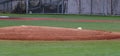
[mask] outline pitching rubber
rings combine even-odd
[[[78,27],[77,29],[82,30],[82,27]]]

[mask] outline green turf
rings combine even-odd
[[[27,25],[38,26],[50,26],[59,27],[72,28],[82,27],[84,29],[89,29],[96,30],[100,30],[113,31],[120,31],[120,24],[119,26],[120,23],[99,23],[95,22],[97,23],[82,22],[70,22],[56,21],[38,21],[40,20],[34,21],[14,21],[4,20],[0,20],[0,27],[13,26]]]
[[[120,45],[120,41],[115,40],[113,41],[45,41],[47,42],[43,41],[0,41],[0,55],[3,56],[120,56],[120,47],[119,49]]]
[[[95,16],[87,15],[68,15],[56,14],[58,15],[54,14],[0,14],[1,16],[5,16],[18,17],[34,17],[47,18],[57,18],[70,19],[90,19],[103,20],[120,20],[120,16],[97,16],[93,15]]]

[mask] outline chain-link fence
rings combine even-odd
[[[26,13],[26,4],[25,0],[1,0],[0,3],[0,10],[1,12],[10,13]]]
[[[33,13],[37,13],[48,14],[48,13],[53,14],[81,14],[96,15],[120,15],[120,0],[1,0],[0,3],[0,11],[4,12],[17,13],[29,13],[29,14]]]
[[[64,3],[68,0],[28,0],[28,4],[27,2],[28,6],[27,5],[28,8],[27,13],[61,13],[61,14],[65,13],[66,3]]]

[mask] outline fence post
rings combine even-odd
[[[92,12],[93,8],[92,10],[93,4],[93,0],[91,0],[91,13],[90,14],[92,15],[93,10]]]
[[[26,14],[30,13],[29,12],[29,0],[25,0],[26,4]]]
[[[113,1],[111,0],[111,15],[113,15]]]
[[[10,4],[11,8],[10,7],[11,13],[13,9],[12,8],[12,1],[14,0],[11,0]]]
[[[62,14],[64,14],[64,0],[62,0]]]

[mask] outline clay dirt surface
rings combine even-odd
[[[83,29],[83,30],[68,28],[51,27],[43,26],[27,26],[21,25],[23,26],[18,26],[6,27],[0,28],[0,40],[107,40],[120,39],[120,33],[116,32],[109,32],[103,31],[91,30],[87,30]],[[49,18],[0,18],[0,20],[43,20],[58,21],[62,21],[77,22],[120,22],[120,20],[75,20],[65,19]]]
[[[69,28],[65,28],[55,27],[39,26],[29,26],[21,25],[23,26],[18,26],[6,27],[0,28],[0,40],[46,40],[44,41],[49,40],[59,40],[57,41],[61,40],[59,41],[63,40],[61,41],[66,40],[107,40],[120,39],[120,33],[114,32],[99,31],[95,30],[88,30],[82,29],[84,30]]]
[[[93,20],[89,19],[91,20],[86,19],[82,20],[84,19],[67,19],[55,18],[21,18],[12,17],[8,18],[0,18],[0,20],[30,20],[28,21],[33,20],[31,21],[36,20],[45,20],[54,21],[58,21],[71,22],[104,22],[108,23],[113,22],[120,22],[120,20]]]

